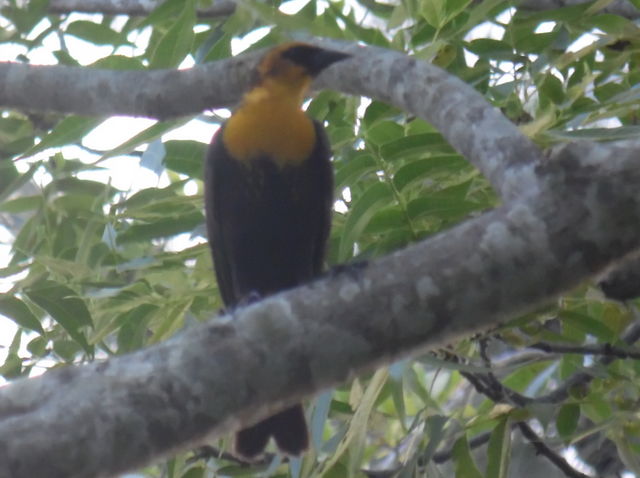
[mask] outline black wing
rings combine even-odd
[[[217,132],[213,138],[208,150],[205,163],[204,188],[206,223],[209,243],[212,254],[219,291],[225,305],[233,304],[235,300],[232,288],[232,276],[228,256],[225,251],[224,228],[220,221],[222,217],[221,210],[224,206],[224,202],[221,197],[221,193],[224,188],[224,169],[221,164],[233,161],[223,144],[222,139],[223,126]]]
[[[235,160],[224,147],[220,130],[214,138],[208,152],[205,170],[205,200],[208,233],[220,291],[226,305],[234,305],[252,292],[265,295],[298,285],[318,275],[322,269],[330,227],[333,201],[333,174],[330,162],[330,152],[325,132],[319,123],[315,122],[316,143],[310,157],[300,164],[281,167],[267,156],[246,162]]]

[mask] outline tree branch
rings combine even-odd
[[[592,355],[601,355],[613,358],[626,359],[640,359],[640,351],[626,349],[614,346],[610,344],[599,344],[571,345],[540,342],[528,346],[549,353]]]
[[[475,387],[477,391],[496,403],[512,403],[519,407],[524,407],[537,400],[522,395],[506,387],[491,373],[481,373],[475,374],[461,371],[460,373]],[[572,467],[557,453],[548,446],[530,427],[524,420],[515,424],[535,448],[538,454],[543,455],[557,467],[567,476],[571,478],[588,478],[587,476],[576,470]],[[486,352],[486,342],[481,340],[481,354],[488,368],[491,369],[491,364]]]
[[[491,432],[485,432],[476,436],[469,440],[469,448],[473,450],[489,442],[491,436]],[[450,460],[453,456],[453,446],[451,446],[444,450],[437,452],[433,455],[433,459],[434,463],[439,464],[445,463],[445,462]]]
[[[563,472],[568,478],[590,478],[589,476],[580,472],[574,468],[562,457],[546,445],[542,439],[534,432],[526,422],[518,422],[517,425],[523,435],[535,448],[538,453],[546,458]]]
[[[536,402],[545,403],[559,403],[563,401],[568,397],[571,390],[577,386],[584,386],[591,382],[596,376],[588,371],[580,372],[573,375],[563,382],[557,389],[550,393],[536,398]],[[621,337],[622,341],[630,345],[640,340],[640,320],[637,320],[630,325]],[[616,360],[616,356],[605,356],[597,362],[597,366],[605,366]]]
[[[110,15],[146,16],[163,3],[166,0],[53,0],[49,0],[48,11],[52,13],[62,14],[75,12],[88,13],[100,13]],[[216,0],[212,5],[205,7],[198,8],[196,12],[199,18],[212,18],[231,15],[235,12],[236,6],[235,2],[228,0]]]
[[[205,438],[234,431],[321,390],[342,383],[350,377],[403,357],[415,355],[540,306],[640,246],[636,225],[640,222],[640,201],[636,189],[640,176],[637,160],[640,143],[626,142],[602,144],[578,143],[559,150],[555,158],[536,167],[536,184],[523,184],[541,191],[538,199],[504,206],[361,268],[338,273],[239,310],[233,314],[190,329],[166,342],[132,354],[90,364],[54,370],[38,378],[19,381],[0,390],[0,478],[108,476],[141,466],[170,453],[202,443]]]
[[[519,4],[518,8],[525,10],[538,11],[551,10],[569,6],[581,5],[586,3],[590,3],[590,0],[522,0]],[[626,0],[613,0],[610,4],[600,10],[601,13],[606,13],[618,15],[631,19],[636,19],[640,17],[640,11],[630,2]]]
[[[455,148],[481,170],[505,199],[523,195],[521,176],[532,179],[534,165],[542,156],[538,148],[495,108],[470,86],[436,66],[411,58],[404,54],[380,48],[359,46],[352,43],[323,40],[315,43],[347,51],[353,55],[352,59],[339,63],[322,74],[316,85],[352,94],[364,95],[390,103],[433,124]],[[106,116],[121,114],[165,119],[199,112],[206,108],[227,106],[237,101],[241,93],[250,83],[256,64],[264,52],[257,52],[184,70],[114,71],[58,66],[35,66],[12,63],[0,63],[0,105],[19,109],[63,112],[83,115]]]
[[[607,298],[622,301],[630,300],[640,296],[640,257],[633,257],[621,264],[617,264],[602,277],[598,283],[599,286]]]

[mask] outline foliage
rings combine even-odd
[[[210,319],[221,306],[203,233],[201,162],[207,145],[195,139],[170,139],[165,136],[189,121],[158,122],[107,151],[89,151],[82,140],[105,119],[6,110],[0,117],[0,214],[13,237],[11,258],[0,271],[8,290],[0,298],[0,326],[11,321],[18,327],[0,371],[6,380],[29,375],[34,369],[124,353],[161,341],[192,322]],[[339,38],[396,49],[435,63],[472,85],[542,146],[573,139],[609,140],[636,137],[640,84],[639,28],[629,19],[599,12],[592,4],[535,12],[518,11],[507,1],[438,0],[385,3],[374,0],[330,1],[301,0],[297,13],[290,14],[291,2],[244,0],[230,17],[208,19],[195,16],[196,1],[169,0],[146,17],[47,14],[47,2],[38,0],[23,8],[5,7],[1,12],[0,49],[13,45],[17,61],[30,62],[33,55],[46,49],[60,65],[80,65],[67,43],[80,38],[102,57],[86,67],[122,69],[169,68],[224,59],[240,46],[252,51],[303,34]],[[308,404],[314,452],[284,465],[276,454],[252,466],[228,458],[180,456],[143,472],[145,476],[196,477],[214,476],[333,477],[372,475],[371,469],[392,471],[398,476],[505,477],[526,466],[528,476],[561,476],[542,458],[514,451],[530,446],[517,441],[511,424],[533,419],[553,449],[574,446],[587,462],[597,468],[583,444],[613,442],[612,455],[629,470],[640,474],[636,453],[640,452],[640,422],[637,417],[640,367],[630,359],[604,362],[577,354],[522,353],[523,348],[538,342],[569,344],[620,344],[620,334],[633,319],[634,309],[607,301],[588,283],[532,316],[516,318],[489,338],[460,341],[442,354],[401,362],[320,396]],[[308,112],[325,123],[334,148],[337,205],[330,245],[330,265],[363,258],[374,258],[434,234],[497,204],[496,196],[476,170],[457,154],[431,125],[380,102],[323,91],[310,100]],[[497,403],[471,386],[467,378],[492,376],[504,386],[527,397],[541,397],[590,365],[594,379],[572,389],[558,402]],[[137,169],[138,161],[162,178],[163,186],[128,191],[109,184],[106,163]],[[206,113],[198,118],[214,130],[221,116]],[[213,444],[220,451],[229,447],[225,439]],[[485,436],[489,446],[476,447]]]

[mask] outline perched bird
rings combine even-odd
[[[333,177],[328,139],[321,124],[307,116],[301,109],[301,104],[314,76],[335,62],[348,58],[347,54],[301,43],[287,43],[269,51],[257,66],[257,82],[244,96],[240,106],[215,134],[208,151],[205,168],[205,199],[207,230],[219,288],[225,306],[231,308],[255,295],[262,297],[296,286],[318,276],[322,269],[331,222],[333,199]],[[239,432],[235,440],[235,452],[250,459],[262,453],[272,435],[280,451],[297,456],[308,447],[308,434],[302,406],[298,404]]]

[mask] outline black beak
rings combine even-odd
[[[351,55],[337,51],[327,50],[319,50],[312,58],[310,63],[307,67],[311,75],[315,76],[334,63],[344,60],[350,57]]]
[[[282,54],[283,57],[305,68],[311,76],[315,76],[334,63],[348,58],[352,55],[333,50],[328,50],[310,45],[297,45],[285,50]]]

